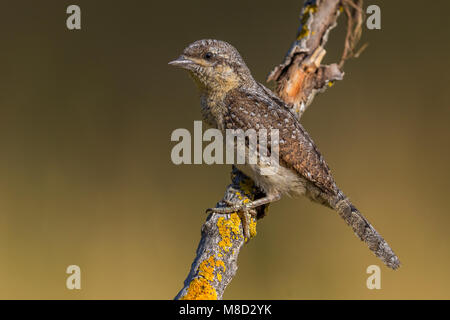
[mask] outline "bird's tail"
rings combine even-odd
[[[366,243],[371,251],[389,267],[395,270],[401,265],[399,259],[384,239],[361,213],[354,207],[348,198],[344,198],[337,202],[334,207],[339,214],[353,230],[359,239]]]

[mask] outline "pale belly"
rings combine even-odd
[[[273,174],[261,174],[262,167],[254,164],[246,164],[242,165],[236,165],[236,167],[248,176],[267,194],[274,194],[278,193],[296,196],[305,195],[307,183],[306,180],[291,169],[289,169],[278,165],[276,172],[270,172]]]

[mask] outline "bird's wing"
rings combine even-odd
[[[328,166],[313,141],[287,106],[268,89],[261,85],[262,89],[249,92],[239,89],[232,90],[226,97],[226,102],[228,109],[228,113],[225,117],[226,127],[232,129],[241,129],[245,131],[249,129],[254,129],[257,131],[260,129],[279,129],[279,148],[280,164],[296,171],[302,176],[325,192],[334,195],[338,192],[337,188]],[[270,145],[268,142],[268,147],[270,151]]]

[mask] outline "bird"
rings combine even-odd
[[[204,122],[209,126],[224,132],[228,129],[252,130],[278,130],[279,137],[278,144],[279,166],[275,174],[267,175],[262,173],[264,163],[237,165],[239,169],[255,181],[256,185],[265,193],[264,197],[245,204],[211,209],[215,212],[225,214],[243,210],[248,210],[280,200],[283,195],[304,196],[315,202],[335,210],[353,230],[357,237],[366,243],[371,251],[387,266],[395,270],[400,266],[400,260],[387,243],[337,186],[330,169],[316,145],[287,104],[269,89],[254,79],[250,71],[237,49],[227,42],[213,39],[202,39],[194,42],[187,46],[176,60],[170,61],[169,65],[187,70],[197,86],[200,94],[201,113]],[[268,149],[275,149],[269,142]]]

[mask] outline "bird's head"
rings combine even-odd
[[[232,46],[226,42],[217,40],[199,40],[186,47],[180,57],[168,64],[186,69],[191,75],[201,91],[220,92],[225,93],[230,90],[240,86],[252,84],[254,81],[248,68],[237,50]]]

